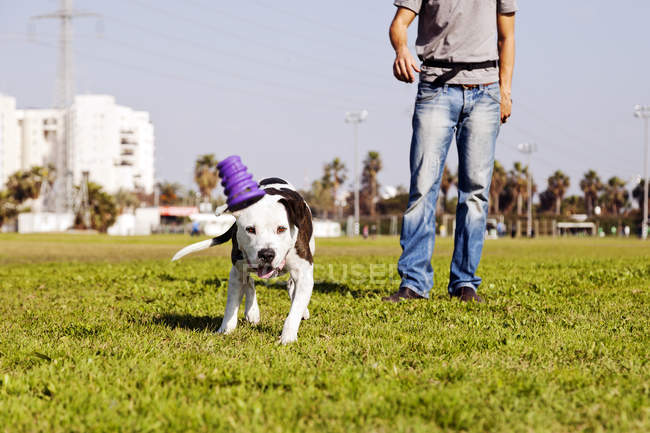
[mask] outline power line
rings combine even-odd
[[[141,52],[157,57],[196,66],[197,67],[212,74],[218,74],[227,79],[233,79],[249,83],[253,82],[275,88],[279,88],[291,91],[297,91],[303,94],[312,96],[318,98],[331,97],[331,93],[326,95],[307,89],[288,86],[284,83],[265,80],[262,80],[257,77],[251,75],[243,74],[237,71],[215,68],[209,64],[199,62],[189,59],[154,50],[137,47],[127,42],[104,37],[103,39],[111,43],[129,48],[138,50]],[[336,97],[340,100],[353,104],[359,103],[358,101],[345,97]]]
[[[543,114],[536,110],[530,107],[525,104],[522,104],[523,109],[529,113],[535,116],[538,121],[540,120],[547,124],[552,129],[561,133],[573,142],[577,142],[582,144],[591,149],[595,146],[599,147],[604,151],[611,151],[611,149],[607,149],[602,147],[599,143],[594,141],[590,141],[585,138],[570,132],[557,122],[554,122],[549,119]]]
[[[335,45],[347,50],[351,48],[359,49],[359,47],[334,41],[323,41],[313,38],[314,33],[306,33],[298,31],[292,28],[272,26],[266,23],[253,20],[247,17],[231,13],[222,9],[217,9],[202,3],[195,0],[186,0],[186,3],[191,3],[200,7],[205,8],[214,14],[229,17],[233,19],[251,24],[259,28],[264,28],[273,32],[281,32],[284,34],[290,32],[296,35],[309,39],[315,40],[320,43],[328,46]],[[271,10],[280,11],[289,16],[303,20],[307,20],[322,27],[327,27],[325,24],[319,21],[300,16],[289,12],[274,8],[268,6],[257,2],[256,3],[260,6]],[[372,51],[379,52],[376,48],[376,46],[373,46]],[[370,41],[375,45],[377,44],[373,41]]]
[[[147,68],[103,57],[76,49],[75,52],[82,55],[82,58],[96,61],[108,64],[112,66],[146,73],[149,76],[155,76],[215,90],[232,92],[237,94],[246,93],[256,96],[266,96],[273,100],[282,100],[293,104],[297,102],[305,103],[311,109],[322,109],[324,105],[339,110],[343,110],[348,106],[327,100],[318,100],[316,104],[313,99],[305,99],[294,96],[280,95],[262,92],[241,87],[237,87],[230,85],[226,87],[221,87],[215,86],[215,82],[210,82],[199,80],[194,77],[189,77],[177,74]],[[54,44],[45,43],[41,41],[32,42],[37,45],[49,48],[56,48]]]
[[[510,129],[511,127],[527,140],[534,139],[545,144],[545,146],[554,147],[558,153],[571,153],[585,163],[592,161],[590,157],[591,153],[587,151],[582,150],[569,146],[557,146],[555,140],[537,140],[538,136],[536,133],[532,133],[514,122],[508,124]],[[610,168],[604,167],[601,171],[609,172],[613,174],[620,173],[627,175],[634,175],[629,171],[629,167],[627,168],[618,167]],[[597,166],[600,165],[591,163],[587,165]]]
[[[249,42],[257,47],[265,47],[272,50],[281,50],[302,59],[309,59],[316,62],[321,65],[325,62],[323,58],[285,47],[265,42],[263,39],[255,39],[244,34],[232,32],[226,32],[218,26],[188,17],[180,15],[176,12],[171,11],[151,5],[140,0],[131,0],[131,4],[136,4],[148,11],[153,11],[164,16],[166,16],[176,21],[181,20],[210,30],[230,38]],[[370,70],[360,70],[347,64],[341,64],[339,68],[345,69],[351,72],[362,74],[365,76],[373,76],[384,79],[386,75],[377,74]]]
[[[320,21],[308,16],[297,14],[289,10],[278,8],[276,5],[272,6],[258,0],[252,0],[252,2],[260,7],[294,18],[312,23],[329,30],[337,34],[345,34],[358,40],[370,43],[374,45],[380,43],[387,43],[387,41],[382,41],[373,39],[360,35],[349,32],[349,29]]]
[[[156,31],[115,17],[108,17],[109,19],[138,29],[143,32],[191,46],[207,53],[211,55],[220,54],[225,56],[237,58],[246,62],[249,64],[253,63],[268,66],[275,69],[280,69],[295,73],[297,70],[284,63],[262,60],[233,51],[229,51],[218,48],[211,45],[198,42],[185,38],[174,35]],[[384,90],[385,86],[369,82],[352,79],[349,75],[345,76],[338,76],[332,75],[321,69],[309,68],[308,73],[332,80],[343,81],[367,88],[373,90]],[[111,40],[114,42],[118,42],[124,46],[128,43],[121,41]],[[144,51],[148,49],[131,46]],[[102,37],[107,41],[111,42],[110,38]]]

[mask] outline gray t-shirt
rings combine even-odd
[[[496,13],[514,13],[517,9],[517,0],[394,0],[395,6],[408,8],[419,15],[416,51],[420,60],[433,59],[454,62],[479,62],[498,59]],[[498,67],[472,70],[462,70],[446,82],[450,84],[482,84],[498,81]],[[420,80],[429,82],[450,69],[427,67],[423,65]]]

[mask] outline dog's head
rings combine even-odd
[[[287,189],[278,190],[274,189],[269,189],[264,197],[251,206],[233,213],[236,219],[236,244],[250,267],[256,269],[257,275],[261,278],[270,278],[276,276],[283,269],[287,255],[296,244],[298,233],[304,226],[307,217],[311,223],[311,216],[307,207],[302,198],[297,192]]]

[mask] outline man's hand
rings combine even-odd
[[[498,41],[499,57],[499,72],[501,96],[501,122],[505,123],[511,115],[512,106],[511,91],[511,87],[514,64],[515,52],[515,16],[513,12],[506,14],[497,14]]]
[[[393,74],[399,80],[404,82],[411,83],[415,80],[414,72],[421,72],[416,61],[409,51],[407,44],[407,31],[408,27],[412,22],[416,16],[416,12],[404,7],[398,7],[397,11],[390,27],[390,37],[391,43],[396,53],[396,58],[393,65]]]
[[[413,83],[415,78],[414,73],[415,72],[421,73],[416,61],[407,48],[404,48],[397,50],[393,68],[393,74],[398,80],[409,83]]]
[[[508,119],[511,115],[512,109],[512,102],[511,95],[510,91],[501,87],[501,103],[500,107],[501,119],[501,123],[506,123]]]

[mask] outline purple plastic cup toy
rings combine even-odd
[[[256,181],[254,181],[252,175],[247,172],[247,167],[241,161],[240,157],[233,155],[221,161],[217,166],[227,198],[228,210],[233,211],[239,210],[251,205],[258,201],[265,195],[264,191],[260,189]]]

